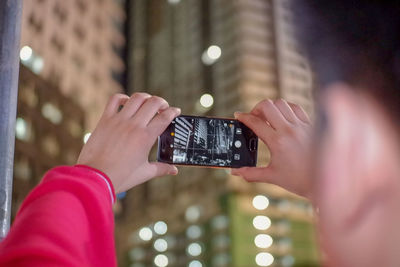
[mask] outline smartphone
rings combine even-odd
[[[233,119],[191,116],[183,116],[176,117],[158,139],[158,148],[157,157],[158,161],[177,165],[198,166],[228,168],[237,168],[245,166],[256,166],[257,158],[258,138],[253,131],[237,120]]]

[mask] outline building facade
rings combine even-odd
[[[182,114],[232,117],[234,111],[248,111],[258,102],[266,98],[276,99],[281,97],[300,105],[311,115],[313,111],[312,90],[313,76],[307,62],[296,45],[289,1],[285,0],[164,0],[132,0],[129,7],[130,31],[128,36],[129,58],[128,92],[145,91],[165,97],[170,104],[182,108]],[[179,176],[156,179],[133,189],[118,201],[119,208],[116,219],[116,235],[120,265],[136,267],[151,266],[187,266],[191,267],[212,266],[320,266],[320,259],[315,240],[312,208],[308,202],[275,186],[264,184],[250,184],[222,169],[211,169],[181,167]],[[259,145],[259,164],[267,164],[270,158],[266,146]],[[213,106],[203,104],[199,101],[206,92],[213,96]]]
[[[13,196],[12,197],[12,217],[14,217],[20,205],[32,188],[38,184],[46,171],[55,166],[68,164],[71,165],[75,164],[76,160],[83,145],[82,138],[84,134],[84,127],[85,113],[72,99],[64,96],[59,89],[35,74],[25,66],[21,65],[20,70],[18,102],[18,106],[16,122],[16,135],[14,165]]]
[[[110,95],[123,91],[122,82],[125,65],[122,57],[125,44],[124,29],[123,29],[126,17],[124,7],[124,0],[74,0],[70,1],[56,0],[25,0],[23,6],[21,41],[21,59],[22,63],[31,67],[34,72],[60,89],[63,94],[72,98],[86,111],[86,128],[92,131]]]
[[[45,172],[54,166],[75,164],[84,142],[83,138],[86,133],[92,131],[103,110],[110,95],[123,91],[123,74],[125,67],[123,60],[123,50],[125,46],[124,25],[126,17],[124,0],[28,0],[23,2],[23,12],[21,26],[21,42],[20,57],[21,65],[19,81],[18,110],[17,114],[13,194],[12,199],[12,216],[14,217],[19,206],[28,193],[40,180]]]

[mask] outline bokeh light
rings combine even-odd
[[[252,203],[255,208],[259,210],[264,210],[269,206],[269,202],[268,198],[262,195],[258,195],[254,197]]]
[[[153,234],[150,228],[148,227],[143,227],[139,232],[139,236],[142,240],[147,241],[151,240],[153,236]]]
[[[255,245],[260,248],[267,248],[271,246],[273,242],[273,240],[271,236],[266,234],[260,234],[256,236],[254,240]]]
[[[257,254],[255,260],[258,266],[270,266],[274,261],[274,257],[269,253],[266,252],[262,252]]]
[[[253,225],[256,229],[261,230],[267,230],[271,225],[271,220],[266,216],[259,215],[259,216],[254,217],[253,221]]]
[[[200,99],[200,103],[203,107],[208,108],[209,108],[213,105],[214,101],[213,96],[207,93],[205,94],[203,94]]]

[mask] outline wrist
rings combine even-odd
[[[115,189],[114,188],[113,184],[107,174],[96,168],[92,167],[88,165],[81,164],[77,164],[73,167],[83,168],[87,169],[91,171],[96,174],[98,178],[104,181],[106,185],[109,192],[112,204],[114,204],[116,199]]]

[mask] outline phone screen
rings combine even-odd
[[[243,124],[236,120],[204,117],[186,116],[178,116],[171,124],[159,139],[159,150],[158,157],[160,161],[168,162],[174,164],[226,167],[255,166],[256,161],[257,139],[254,133]]]

